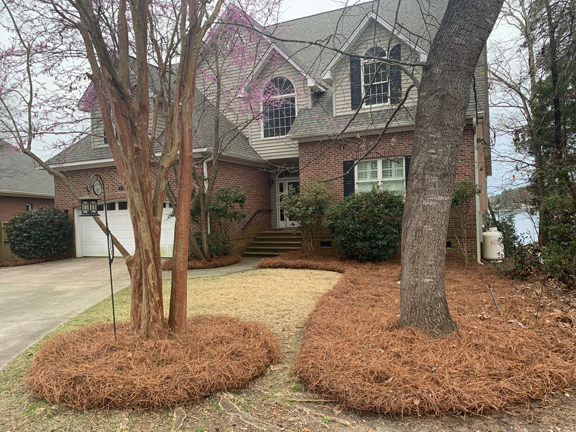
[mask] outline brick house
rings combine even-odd
[[[239,224],[233,230],[237,238],[250,238],[257,229],[287,229],[295,227],[279,210],[279,194],[303,181],[314,179],[333,179],[330,183],[339,198],[377,186],[404,193],[409,170],[418,91],[413,90],[374,149],[368,153],[396,109],[405,91],[419,73],[418,67],[400,68],[380,61],[387,58],[408,64],[424,62],[437,25],[444,13],[447,0],[433,1],[428,10],[422,11],[418,0],[403,0],[397,10],[397,2],[370,2],[285,22],[266,29],[258,42],[258,53],[249,74],[238,71],[221,78],[225,87],[238,89],[236,103],[230,103],[220,115],[227,131],[247,121],[241,106],[248,98],[248,94],[258,88],[270,97],[252,108],[252,112],[261,111],[262,115],[240,131],[233,145],[224,152],[218,181],[221,186],[239,184],[250,193],[246,209],[250,226]],[[465,129],[459,159],[457,180],[469,179],[481,187],[483,193],[471,203],[467,230],[470,251],[475,251],[481,236],[482,215],[486,209],[486,179],[491,170],[488,132],[487,59],[484,51],[476,68],[474,89],[471,89]],[[90,174],[98,169],[118,203],[112,211],[119,211],[123,196],[109,150],[97,132],[93,137],[83,139],[50,161],[78,184],[87,184]],[[203,119],[196,131],[195,156],[199,162],[210,157],[210,128]],[[91,231],[83,225],[76,232],[77,255],[90,254]],[[74,211],[76,220],[78,203],[72,202],[57,180],[56,187],[56,206]],[[463,228],[452,222],[447,242],[447,255],[457,254],[454,233],[461,235]],[[211,59],[205,56],[199,63],[199,69],[208,69]],[[165,246],[169,248],[170,222],[166,222]],[[295,40],[321,41],[320,45],[299,43]],[[240,37],[245,44],[250,44],[250,37]],[[211,92],[204,92],[206,99],[211,100]]]
[[[39,170],[30,157],[12,149],[5,141],[0,141],[0,221],[8,221],[18,214],[41,207],[54,207],[54,184],[53,177],[45,171]]]

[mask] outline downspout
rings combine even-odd
[[[481,260],[481,237],[482,233],[481,228],[480,198],[480,194],[475,194],[475,203],[476,209],[475,213],[476,221],[476,241],[477,263],[483,265],[484,265]],[[478,150],[477,123],[477,119],[474,115],[473,122],[473,128],[474,132],[473,137],[474,141],[473,145],[474,151],[474,173],[475,183],[478,187],[479,183],[479,171]]]
[[[213,154],[211,157],[203,161],[203,172],[205,180],[204,181],[205,193],[208,189],[208,162],[210,162],[214,160]],[[207,226],[208,234],[212,233],[211,232],[210,218],[210,214],[208,212],[207,217]]]

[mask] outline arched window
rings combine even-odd
[[[263,113],[264,117],[263,126],[263,134],[264,138],[287,135],[291,127],[296,116],[296,94],[294,86],[291,81],[283,77],[275,77],[266,86],[264,92],[265,101],[263,105]]]
[[[388,102],[390,90],[389,69],[388,65],[374,58],[372,59],[364,59],[362,69],[362,86],[365,97],[365,104],[369,105],[384,104]],[[387,54],[385,50],[379,47],[372,47],[366,51],[365,57],[387,58]]]

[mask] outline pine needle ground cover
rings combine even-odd
[[[59,335],[44,345],[35,356],[31,370],[26,379],[35,394],[53,404],[63,404],[79,410],[106,408],[152,408],[198,402],[206,396],[219,391],[244,386],[252,379],[262,374],[270,364],[279,360],[279,340],[268,327],[229,317],[195,316],[189,323],[189,332],[182,336],[174,336],[158,340],[148,340],[130,333],[129,324],[119,325],[117,339],[115,341],[111,324],[97,324]]]
[[[459,332],[442,338],[433,339],[413,329],[398,329],[400,290],[400,261],[366,265],[342,260],[330,255],[318,256],[303,251],[261,261],[261,267],[311,268],[343,271],[343,276],[332,289],[321,297],[306,324],[304,341],[296,363],[298,378],[311,390],[324,397],[336,400],[345,408],[362,412],[397,415],[459,413],[478,414],[545,398],[554,392],[569,388],[576,382],[574,326],[576,322],[573,312],[563,313],[553,301],[539,305],[539,298],[517,289],[511,281],[494,275],[489,269],[474,265],[466,269],[461,262],[447,262],[446,287],[451,314],[459,326]],[[500,311],[496,310],[487,284],[493,287]]]

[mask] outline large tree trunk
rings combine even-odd
[[[419,90],[414,145],[403,220],[402,248],[401,304],[400,327],[413,326],[430,335],[443,335],[454,331],[458,328],[450,316],[445,291],[445,250],[450,210],[459,152],[465,121],[465,117],[475,67],[496,20],[504,0],[450,0],[444,17],[432,45]]]

